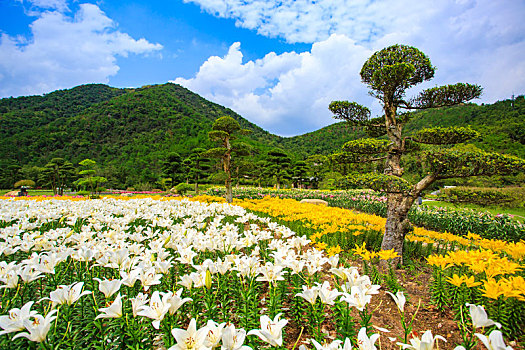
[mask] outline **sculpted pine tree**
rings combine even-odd
[[[63,195],[64,187],[70,184],[70,180],[74,175],[74,167],[72,163],[62,158],[53,158],[43,169],[41,175],[41,179],[52,187],[54,195]]]
[[[226,192],[226,199],[228,203],[232,203],[232,179],[231,175],[232,163],[232,154],[237,150],[249,148],[246,145],[239,143],[238,144],[232,143],[239,135],[248,134],[251,130],[242,129],[239,123],[234,119],[228,116],[224,116],[215,121],[212,127],[212,131],[208,133],[210,140],[215,141],[219,143],[219,147],[214,148],[202,153],[202,157],[212,157],[220,159],[226,176],[225,182]]]
[[[400,256],[395,263],[402,263],[404,236],[412,229],[407,217],[414,200],[420,196],[421,192],[436,180],[457,177],[504,174],[525,170],[525,162],[519,158],[480,151],[463,151],[448,147],[431,147],[426,151],[420,151],[420,144],[439,145],[451,145],[465,142],[478,136],[477,132],[467,127],[439,127],[423,129],[410,137],[403,135],[403,128],[412,116],[408,111],[456,105],[479,97],[482,92],[481,86],[461,83],[431,88],[410,99],[405,98],[406,89],[433,78],[435,70],[427,56],[416,48],[402,45],[394,45],[374,53],[364,64],[360,73],[362,80],[370,89],[370,94],[379,100],[383,106],[384,116],[370,119],[371,113],[369,109],[354,102],[342,101],[333,101],[329,107],[335,118],[345,120],[354,126],[363,127],[369,136],[374,137],[347,142],[340,153],[334,155],[338,162],[353,163],[379,161],[384,161],[384,173],[370,173],[347,177],[347,184],[364,186],[387,193],[387,220],[381,249],[386,250],[394,249]],[[425,175],[419,182],[411,183],[403,178],[402,157],[411,152],[419,152]],[[386,135],[388,140],[374,138]]]

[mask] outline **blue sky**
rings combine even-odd
[[[246,118],[273,133],[288,136],[308,132],[334,122],[327,107],[331,100],[354,100],[371,107],[375,113],[380,113],[380,106],[368,96],[366,87],[360,82],[359,71],[365,60],[375,51],[395,43],[413,45],[425,52],[437,68],[435,79],[420,88],[459,82],[477,83],[484,87],[484,95],[478,102],[492,102],[525,92],[525,2],[513,0],[337,0],[250,0],[132,0],[128,1],[0,0],[0,97],[40,94],[87,83],[103,83],[118,87],[135,87],[172,81],[180,84],[208,99],[231,108]]]

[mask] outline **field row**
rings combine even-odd
[[[389,261],[394,252],[377,251],[385,220],[369,214],[356,214],[344,209],[312,206],[292,200],[270,199],[236,201],[235,205],[220,203],[218,198],[204,196],[192,199],[143,198],[86,200],[75,199],[0,200],[0,280],[2,284],[0,327],[0,348],[82,348],[110,349],[119,347],[140,348],[200,349],[283,348],[349,349],[352,345],[367,349],[396,347],[396,343],[419,348],[413,344],[438,341],[440,337],[426,333],[421,337],[411,338],[414,312],[409,313],[404,305],[414,304],[398,282],[392,269],[380,269],[377,260]],[[432,294],[434,303],[441,308],[451,306],[464,317],[463,346],[500,341],[503,333],[507,339],[521,339],[525,296],[522,267],[525,250],[524,242],[512,243],[482,239],[474,235],[459,237],[418,229],[407,239],[407,262],[420,263],[424,256],[433,268]],[[371,307],[373,299],[385,294],[387,289],[398,308],[402,332],[394,334],[372,322],[372,314],[382,312],[381,307]],[[497,325],[483,315],[481,306],[465,307],[466,303],[482,305]]]

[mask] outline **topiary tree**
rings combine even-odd
[[[297,187],[298,188],[303,188],[304,184],[308,181],[308,164],[305,162],[307,161],[299,160],[295,162],[294,161],[291,171],[293,175],[293,179],[294,183]]]
[[[23,179],[25,180],[21,180],[17,181],[14,185],[14,188],[18,188],[23,186],[26,187],[31,187],[31,188],[35,186],[35,182],[33,180]]]
[[[96,171],[94,168],[96,165],[96,161],[89,159],[85,159],[79,163],[81,169],[79,173],[82,177],[74,182],[74,184],[80,187],[84,187],[85,189],[89,189],[91,197],[94,196],[94,192],[97,190],[98,184],[107,182],[107,178],[100,176],[96,176]]]
[[[312,179],[311,184],[314,188],[318,188],[318,185],[322,180],[326,173],[330,172],[330,164],[329,160],[326,156],[319,154],[315,154],[310,156],[305,160],[309,168],[309,175]]]
[[[172,184],[177,184],[183,181],[186,173],[184,170],[183,160],[180,154],[176,152],[170,152],[165,158],[162,163],[162,172],[165,178],[171,178]]]
[[[50,162],[46,164],[42,171],[40,175],[43,182],[51,186],[53,190],[54,195],[63,195],[64,187],[70,184],[72,178],[75,172],[74,167],[72,163],[62,158],[53,158]]]
[[[267,163],[265,171],[266,176],[271,179],[275,179],[276,188],[279,189],[283,180],[291,178],[290,170],[292,161],[290,157],[283,151],[276,148],[271,150],[267,153],[266,160]]]
[[[356,184],[387,193],[387,221],[381,249],[386,250],[394,249],[401,257],[394,263],[402,263],[403,244],[405,236],[411,229],[407,214],[415,199],[419,197],[421,192],[437,180],[456,177],[503,174],[525,170],[525,162],[521,159],[500,154],[477,151],[463,151],[459,149],[435,146],[426,148],[420,145],[450,145],[465,142],[480,135],[470,128],[443,128],[439,127],[424,129],[409,137],[403,134],[403,128],[413,115],[408,111],[456,105],[479,97],[483,89],[477,85],[460,83],[426,89],[413,98],[405,98],[406,89],[433,78],[435,69],[427,56],[416,48],[402,45],[394,45],[374,53],[364,64],[360,73],[362,80],[370,89],[370,94],[378,99],[383,107],[384,115],[373,119],[369,109],[354,102],[342,101],[334,101],[328,106],[335,118],[344,120],[354,126],[364,128],[368,135],[374,137],[347,142],[335,157],[338,162],[353,163],[379,161],[384,161],[384,171],[346,177],[346,185]],[[411,152],[419,153],[425,173],[424,178],[412,183],[403,178],[402,157]],[[386,135],[387,139],[374,138]]]
[[[247,148],[246,145],[236,144],[232,142],[240,135],[244,134],[248,134],[251,130],[241,129],[240,124],[234,119],[228,116],[224,116],[215,121],[212,127],[212,131],[208,133],[210,140],[214,141],[219,143],[219,147],[214,148],[202,153],[202,157],[208,157],[217,158],[221,161],[225,175],[226,199],[229,204],[233,201],[232,191],[231,166],[231,157],[233,152],[237,149],[242,148],[242,149]]]
[[[211,167],[209,158],[206,158],[202,155],[206,150],[202,148],[194,148],[191,153],[187,159],[189,165],[188,176],[193,180],[194,184],[194,190],[197,195],[199,194],[199,184],[200,180],[206,177]]]

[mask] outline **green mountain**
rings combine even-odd
[[[165,84],[134,89],[116,89],[103,85],[85,85],[40,96],[13,98],[0,100],[0,162],[3,169],[31,164],[42,166],[55,157],[62,157],[76,164],[87,157],[93,159],[105,167],[106,176],[118,178],[120,183],[130,184],[157,180],[161,172],[161,163],[171,151],[186,155],[195,147],[211,147],[207,134],[216,119],[227,114],[237,120],[243,128],[252,130],[251,135],[242,140],[252,146],[255,154],[262,154],[277,144],[280,138],[267,132],[243,118],[231,110],[208,101],[181,86],[173,84]]]
[[[497,102],[493,104],[479,105],[473,103],[451,107],[418,112],[411,121],[406,126],[405,131],[410,134],[424,127],[445,126],[464,126],[469,125],[474,129],[481,133],[481,137],[477,140],[473,140],[471,143],[484,150],[497,152],[514,155],[525,159],[525,96],[519,96],[516,98]]]
[[[471,142],[476,146],[487,151],[492,151],[514,155],[525,158],[525,96],[519,96],[514,99],[510,99],[486,105],[479,105],[472,103],[449,107],[416,112],[404,130],[406,136],[410,135],[423,128],[439,126],[445,127],[450,126],[470,126],[481,133],[481,138]],[[313,132],[289,138],[283,138],[280,142],[283,148],[298,154],[329,154],[339,149],[346,142],[361,137],[366,137],[365,133],[356,129],[345,122],[338,122]]]
[[[328,155],[333,153],[340,149],[347,142],[362,137],[366,137],[366,134],[345,122],[338,122],[309,133],[292,137],[282,138],[279,143],[282,148],[296,154],[304,157],[309,155],[318,154]]]
[[[146,86],[135,89],[118,89],[99,84],[93,84],[52,92],[47,95],[0,99],[0,187],[10,187],[20,168],[32,165],[43,166],[53,158],[58,157],[64,158],[76,164],[87,157],[96,160],[106,177],[116,179],[116,183],[130,185],[142,182],[156,182],[160,176],[162,163],[170,152],[177,152],[184,156],[197,147],[211,147],[207,134],[216,118],[226,115],[236,118],[243,128],[252,130],[252,134],[242,137],[242,141],[251,145],[254,163],[271,149],[278,147],[289,153],[293,158],[298,159],[314,154],[330,154],[338,150],[345,142],[365,135],[344,123],[336,123],[311,133],[287,138],[271,134],[227,108],[211,102],[176,84]],[[426,126],[470,125],[482,133],[483,137],[475,142],[478,147],[525,157],[525,99],[521,96],[513,100],[502,101],[491,105],[480,105],[470,104],[417,113],[406,127],[407,135]]]

